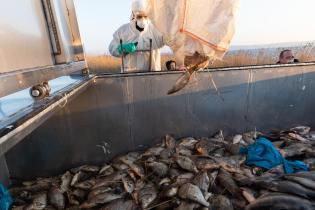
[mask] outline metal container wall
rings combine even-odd
[[[53,61],[51,51],[50,41],[41,2],[40,0],[0,0],[0,73],[9,72],[15,70],[24,69],[41,66],[52,65]]]
[[[161,73],[126,75],[102,76],[97,79],[96,83],[71,102],[61,111],[46,122],[6,154],[7,164],[12,177],[28,179],[37,176],[47,176],[60,173],[69,168],[88,163],[93,164],[102,163],[121,153],[133,150],[143,149],[168,133],[177,137],[188,136],[210,136],[221,128],[225,135],[252,130],[267,131],[286,128],[297,125],[307,125],[315,127],[314,113],[315,97],[315,65],[304,66],[252,68],[198,73],[185,90],[169,97],[166,92],[176,80],[180,74]],[[103,145],[103,149],[97,146],[95,145]]]
[[[16,70],[23,70],[33,68],[84,60],[84,54],[73,0],[0,0],[0,74],[10,72]],[[57,53],[55,47],[57,41],[60,49]],[[48,2],[51,8],[51,14],[47,9]],[[52,28],[52,18],[55,25]],[[54,27],[54,33],[52,30]]]

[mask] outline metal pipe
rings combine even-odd
[[[124,73],[124,55],[123,48],[122,43],[123,45],[123,41],[124,40],[120,39],[121,54],[121,58],[122,64],[121,73]]]
[[[149,67],[149,71],[152,71],[152,39],[150,39],[150,54]]]

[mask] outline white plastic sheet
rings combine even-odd
[[[212,59],[221,59],[229,47],[235,31],[235,18],[239,4],[239,0],[148,0],[148,14],[157,28],[162,32],[167,45],[171,47],[178,59],[179,59],[181,64],[185,55],[193,55],[196,51],[201,54],[208,56]]]

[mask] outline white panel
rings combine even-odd
[[[53,64],[53,58],[51,54],[51,47],[45,19],[42,7],[41,0],[0,0],[0,73],[21,69],[44,66]]]

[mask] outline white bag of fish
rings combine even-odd
[[[205,137],[197,138],[188,137],[176,140],[168,134],[162,139],[160,144],[141,152],[131,152],[116,157],[111,162],[101,166],[84,165],[70,170],[56,177],[44,178],[39,178],[33,181],[24,181],[9,190],[14,199],[12,209],[31,209],[35,210],[52,209],[67,209],[71,210],[80,209],[123,210],[150,209],[164,210],[168,209],[187,210],[199,209],[204,210],[231,210],[235,209],[256,210],[260,209],[309,210],[315,210],[315,134],[307,127],[300,126],[289,130],[265,135],[258,132],[250,132],[225,138],[221,132],[210,138]],[[253,173],[256,169],[245,165],[245,156],[238,154],[240,146],[247,146],[255,142],[256,138],[261,135],[270,139],[286,158],[301,160],[308,164],[310,171],[291,174],[285,174],[281,165],[268,171],[263,170],[260,176]]]

